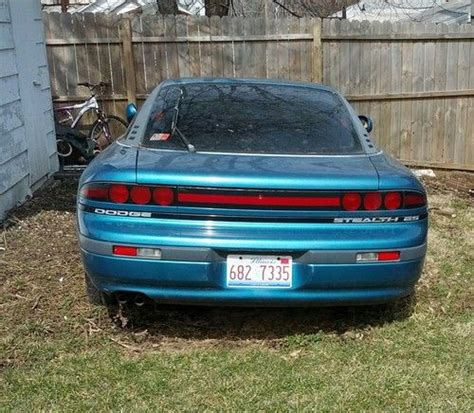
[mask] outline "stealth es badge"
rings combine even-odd
[[[418,216],[405,216],[401,217],[360,217],[334,218],[334,223],[386,223],[405,222],[409,222],[418,221],[420,217]]]

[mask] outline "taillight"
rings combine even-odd
[[[112,202],[119,203],[126,203],[129,197],[129,191],[126,185],[120,184],[112,184],[109,189],[109,197]]]
[[[101,183],[95,184],[87,184],[82,187],[80,191],[80,196],[90,200],[117,203],[123,204],[124,203],[141,205],[156,204],[154,205],[168,206],[173,204],[175,200],[175,188],[171,187],[157,187],[142,185],[133,185],[114,183],[109,184]]]
[[[148,204],[151,200],[152,196],[150,188],[149,188],[145,186],[134,186],[130,191],[130,197],[133,203],[140,204]]]
[[[406,208],[421,207],[426,205],[426,199],[425,195],[418,193],[410,192],[406,192],[404,198],[404,207]]]
[[[402,203],[402,197],[401,193],[397,192],[390,192],[385,194],[384,199],[384,205],[386,209],[391,210],[399,209],[401,207]]]
[[[166,206],[170,205],[173,203],[174,199],[174,192],[172,188],[166,187],[158,187],[153,190],[153,198],[155,203],[159,205]]]
[[[369,210],[379,210],[382,204],[382,197],[381,193],[377,192],[372,192],[374,193],[368,193],[364,195],[364,202],[363,200],[364,209]]]
[[[80,197],[95,201],[111,202],[121,204],[153,205],[166,206],[174,205],[218,207],[225,208],[262,207],[273,208],[361,211],[396,210],[422,207],[426,205],[426,197],[423,193],[404,191],[335,192],[319,192],[275,191],[235,190],[210,188],[179,188],[168,186],[156,186],[115,183],[85,184],[80,191]]]
[[[343,195],[342,202],[343,207],[345,210],[352,211],[359,209],[361,206],[361,202],[362,198],[360,194],[358,193],[348,193]]]
[[[109,191],[108,186],[102,185],[85,185],[85,186],[81,188],[80,193],[81,196],[88,199],[92,200],[103,201],[108,201],[108,195]]]

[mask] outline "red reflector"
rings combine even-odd
[[[361,195],[357,193],[348,193],[343,196],[342,203],[345,210],[351,211],[359,209],[361,205]]]
[[[137,248],[133,247],[121,246],[113,246],[113,253],[114,255],[131,256],[137,256]]]
[[[364,209],[369,210],[376,210],[380,208],[382,204],[382,197],[380,193],[376,192],[372,193],[368,193],[364,195],[364,199],[363,203],[364,205]]]
[[[178,201],[184,203],[214,204],[221,205],[235,205],[258,206],[271,206],[294,207],[336,207],[340,206],[340,201],[339,197],[304,197],[298,196],[294,197],[288,196],[272,196],[262,194],[258,195],[239,195],[217,194],[185,193],[178,193]]]
[[[155,188],[153,192],[153,199],[156,204],[164,206],[167,206],[172,204],[174,200],[174,193],[172,189],[167,187],[162,187],[158,188]]]
[[[152,194],[151,196],[151,191],[148,187],[142,186],[135,186],[131,189],[130,194],[131,201],[137,204],[148,204],[151,200]]]
[[[108,188],[103,186],[96,186],[98,187],[91,186],[87,186],[82,189],[81,190],[81,195],[87,199],[108,201]]]
[[[407,207],[422,206],[426,203],[424,195],[415,193],[406,193],[405,195],[404,202],[404,206]]]
[[[387,251],[385,252],[379,252],[378,255],[378,261],[388,261],[399,260],[400,258],[400,252],[398,251]]]
[[[129,193],[128,189],[125,185],[119,184],[114,184],[110,186],[109,193],[109,197],[112,202],[120,203],[124,203],[128,201]]]
[[[391,210],[398,209],[401,207],[402,197],[400,193],[396,192],[390,192],[385,195],[384,200],[384,205],[386,209]]]

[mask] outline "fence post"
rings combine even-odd
[[[136,82],[133,53],[132,34],[131,20],[125,16],[122,20],[120,34],[122,43],[123,55],[123,61],[126,85],[127,89],[127,98],[129,102],[136,104]]]
[[[322,20],[318,18],[314,19],[313,32],[313,51],[312,49],[313,58],[312,82],[317,83],[322,83],[323,79],[323,70],[322,72],[323,64],[323,54],[321,38],[322,28]]]

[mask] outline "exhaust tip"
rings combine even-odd
[[[116,293],[116,298],[119,304],[126,304],[128,301],[128,296],[124,293],[118,293],[117,295]]]
[[[142,307],[145,303],[145,297],[142,295],[139,294],[134,297],[134,304],[138,307]]]

